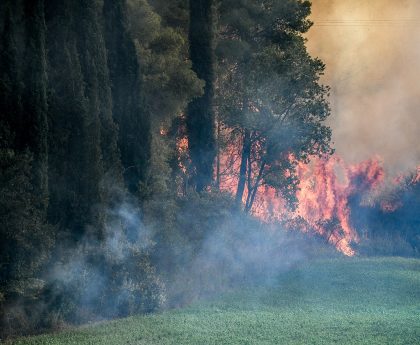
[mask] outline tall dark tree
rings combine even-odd
[[[147,239],[140,236],[141,221],[137,219],[139,211],[136,200],[126,192],[126,188],[136,194],[149,164],[150,138],[150,118],[146,109],[136,48],[128,27],[126,1],[101,0],[87,2],[83,0],[5,0],[0,3],[0,284],[0,330],[27,325],[23,332],[38,327],[41,319],[48,325],[48,315],[53,312],[69,321],[81,308],[89,308],[89,312],[105,316],[124,315],[137,311],[151,310],[162,301],[161,284],[145,250]],[[84,263],[78,266],[87,274],[68,272],[65,285],[50,280],[49,276],[67,264],[73,268],[74,259]],[[41,298],[43,305],[48,305],[45,317],[28,313]],[[83,298],[93,281],[95,285],[95,293],[87,304]],[[180,76],[195,78],[187,64]],[[109,238],[118,237],[118,248],[109,246]],[[48,261],[53,239],[57,243]],[[132,208],[125,206],[128,199]],[[102,284],[97,284],[99,274]],[[185,61],[177,57],[181,65]]]
[[[26,33],[27,37],[25,54],[26,58],[26,63],[24,73],[24,83],[25,87],[22,101],[25,112],[24,117],[28,124],[20,129],[20,145],[33,148],[34,156],[34,176],[36,186],[41,194],[43,206],[46,210],[48,194],[48,178],[47,174],[48,166],[48,159],[47,136],[48,131],[47,114],[47,70],[46,47],[46,30],[44,14],[44,0],[33,1],[27,0],[24,3],[24,15],[26,26]]]
[[[138,59],[134,43],[130,35],[126,4],[124,0],[104,0],[103,10],[105,29],[105,39],[108,52],[108,59],[113,105],[113,117],[119,128],[118,144],[120,149],[123,168],[123,174],[128,190],[133,193],[138,193],[139,183],[144,180],[148,161],[150,157],[150,115],[141,92],[142,87]]]
[[[56,251],[56,259],[72,266],[73,260],[82,260],[85,274],[81,277],[77,271],[70,271],[65,285],[58,283],[50,288],[59,299],[52,303],[57,310],[61,310],[66,301],[77,307],[68,318],[76,321],[78,311],[83,308],[91,313],[104,316],[126,315],[135,311],[151,310],[161,302],[160,284],[145,250],[147,240],[139,235],[141,225],[135,200],[126,191],[126,186],[134,195],[138,189],[148,163],[149,141],[149,120],[142,107],[139,68],[135,47],[128,31],[125,1],[98,1],[86,3],[82,0],[58,2],[47,0],[47,20],[50,50],[49,57],[49,71],[51,82],[50,99],[51,205],[49,209],[50,221],[58,225],[60,242]],[[84,295],[94,284],[94,290],[86,302]]]
[[[37,282],[40,266],[46,259],[52,243],[51,229],[46,223],[46,214],[48,203],[47,95],[46,53],[45,38],[44,1],[3,1],[0,5],[0,164],[0,336],[11,327],[15,327],[13,317],[5,317],[9,311],[9,306],[25,297],[34,295],[39,291]]]
[[[13,139],[10,147],[19,151],[30,150],[34,156],[34,176],[33,181],[45,210],[47,205],[47,191],[48,187],[47,170],[48,162],[47,139],[48,126],[47,119],[47,85],[45,36],[46,32],[44,16],[44,1],[3,1],[1,10],[4,17],[3,21],[1,63],[2,68],[1,103],[1,120],[8,125],[13,134]]]
[[[103,171],[101,152],[99,109],[97,97],[96,65],[93,59],[97,45],[91,44],[88,49],[84,41],[99,33],[94,31],[95,19],[95,5],[91,4],[85,8],[80,1],[65,1],[60,3],[46,0],[46,15],[48,31],[49,53],[50,102],[49,115],[50,128],[49,135],[50,163],[50,199],[49,218],[52,223],[59,225],[60,232],[65,238],[77,241],[87,234],[88,230],[100,231],[101,227],[100,215],[92,213],[92,206],[99,205],[102,201],[100,183]],[[99,233],[91,234],[100,237]]]
[[[193,169],[193,184],[197,191],[201,191],[211,184],[213,173],[213,163],[216,155],[215,144],[215,123],[213,107],[214,85],[214,5],[212,0],[198,0],[194,1],[190,1],[190,23],[189,30],[190,56],[192,61],[193,69],[197,74],[199,78],[205,81],[204,95],[195,99],[189,104],[187,115],[187,129],[189,148]]]

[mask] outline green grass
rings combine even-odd
[[[148,316],[142,316],[88,326],[55,334],[19,339],[13,344],[73,344],[77,345],[98,344],[151,344],[256,344],[260,345],[269,344],[385,344],[400,345],[420,344],[420,260],[396,258],[356,259],[329,260],[305,263],[287,273],[281,274],[278,280],[269,287],[248,288],[229,293],[222,297],[211,301],[197,303],[187,308]]]

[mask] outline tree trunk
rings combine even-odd
[[[247,168],[249,160],[251,145],[250,131],[247,129],[245,129],[243,137],[243,143],[241,159],[240,173],[239,177],[237,190],[235,199],[237,204],[241,204],[245,188],[247,173]]]
[[[216,151],[217,155],[216,160],[216,186],[217,190],[220,190],[220,135],[221,131],[220,128],[220,121],[218,118],[217,123],[217,128],[216,147]]]
[[[249,186],[249,189],[248,196],[246,204],[245,211],[247,214],[252,209],[255,198],[258,191],[258,188],[262,179],[266,163],[264,160],[261,164],[257,178],[255,183],[253,187]]]

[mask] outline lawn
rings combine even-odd
[[[68,344],[83,345],[146,344],[150,345],[181,344],[336,344],[403,345],[420,344],[420,260],[397,258],[380,258],[374,259],[345,258],[302,263],[289,272],[283,273],[269,286],[247,287],[210,301],[199,302],[185,308],[147,316],[141,316],[77,328],[50,335],[17,339],[13,344]]]

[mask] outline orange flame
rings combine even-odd
[[[418,167],[417,168],[416,174],[413,180],[413,184],[419,183],[420,181],[420,166]]]
[[[383,180],[384,174],[379,158],[371,159],[356,165],[346,166],[340,158],[336,156],[328,159],[314,158],[310,165],[299,163],[297,171],[300,182],[297,193],[298,205],[297,210],[293,212],[288,211],[285,200],[272,188],[264,185],[259,187],[257,199],[252,209],[252,213],[264,222],[275,222],[295,219],[300,216],[308,225],[346,255],[351,256],[355,254],[350,243],[359,241],[357,233],[350,223],[350,211],[348,203],[350,195],[356,192],[377,188]],[[230,147],[222,154],[220,161],[225,170],[230,172],[221,179],[220,189],[235,194],[238,180],[239,163],[239,155],[236,148]],[[340,225],[327,230],[324,225],[335,221]],[[301,227],[302,232],[309,230]],[[247,191],[245,191],[244,200],[247,196]]]
[[[182,137],[177,140],[178,158],[178,165],[181,171],[185,174],[187,173],[187,167],[185,163],[185,157],[188,156],[188,151],[189,147],[188,138],[186,137]]]

